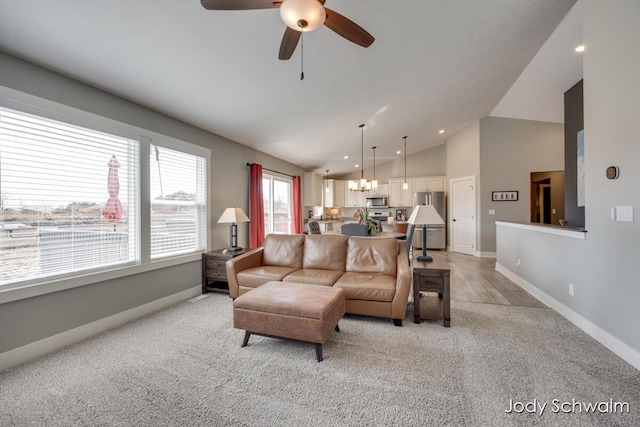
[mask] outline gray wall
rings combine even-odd
[[[640,149],[638,138],[640,134],[640,86],[637,79],[640,74],[640,56],[628,54],[636,51],[640,33],[637,18],[640,14],[640,1],[603,2],[587,0],[584,9],[584,42],[587,47],[584,58],[585,181],[586,199],[585,213],[586,241],[514,229],[501,233],[498,255],[498,262],[559,303],[569,317],[635,366],[640,369],[640,311],[637,306],[640,299],[640,289],[636,265],[640,232],[637,209],[640,204],[640,194],[638,190]],[[635,206],[634,222],[618,222],[610,219],[610,208],[621,205]],[[606,166],[615,165],[620,167],[620,179],[608,181],[605,176]],[[575,284],[574,297],[568,295],[568,283]],[[522,257],[522,266],[515,266],[514,256]]]
[[[565,198],[565,218],[569,226],[580,227],[584,227],[585,223],[585,207],[577,205],[577,133],[584,129],[584,112],[583,89],[583,81],[581,80],[564,93],[565,123],[565,181],[566,185]]]
[[[57,104],[63,109],[73,108],[208,148],[212,150],[210,206],[211,210],[211,233],[209,241],[211,250],[228,246],[228,225],[215,223],[225,207],[240,206],[248,212],[248,175],[247,162],[258,162],[269,168],[291,174],[302,175],[303,169],[154,111],[4,53],[0,52],[0,85],[8,92],[14,90],[56,103],[53,108],[57,110]],[[196,286],[200,285],[200,261],[139,274],[105,282],[97,283],[0,305],[0,354],[24,345],[124,311]],[[248,224],[240,224],[239,229],[239,245],[248,246]]]
[[[447,180],[472,176],[476,176],[476,206],[480,207],[480,190],[481,186],[480,165],[480,120],[474,120],[467,126],[448,138],[446,143],[447,149]],[[481,232],[480,219],[480,213],[477,209],[476,222],[476,243],[480,241],[479,237]],[[448,243],[448,247],[452,247],[452,233],[448,231],[447,235]],[[450,196],[447,200],[447,205],[448,212],[452,212],[452,201]],[[476,245],[477,252],[481,249]]]
[[[480,251],[487,253],[496,251],[496,242],[495,221],[507,221],[530,222],[530,172],[564,170],[564,126],[560,124],[492,117],[487,117],[480,120],[480,169],[481,173],[480,200],[478,207],[480,222],[480,238],[478,244]],[[491,191],[511,191],[518,190],[519,200],[515,201],[493,202],[491,196]],[[495,216],[487,215],[490,208],[495,210]]]
[[[479,177],[480,171],[480,133],[479,129],[480,123],[478,119],[474,121],[447,139],[446,143],[447,151],[447,178],[450,179],[471,176]]]

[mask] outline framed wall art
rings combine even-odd
[[[518,191],[493,191],[492,194],[492,201],[517,201],[518,199]]]

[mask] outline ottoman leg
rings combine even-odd
[[[322,349],[322,344],[315,343],[315,349],[316,353],[317,361],[320,362],[323,360]]]
[[[251,333],[249,331],[245,331],[245,334],[241,348],[242,347],[244,347],[248,345],[248,343]]]

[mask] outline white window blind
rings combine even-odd
[[[140,213],[137,201],[138,184],[139,145],[136,141],[0,107],[0,285],[87,270],[111,268],[115,265],[133,263],[138,260],[140,234],[136,224]],[[117,168],[117,179],[113,174]]]
[[[150,156],[150,184],[151,258],[155,259],[206,250],[206,159],[199,156],[178,151],[155,145],[151,145]]]

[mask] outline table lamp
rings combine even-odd
[[[432,257],[426,255],[427,239],[427,225],[443,225],[444,222],[433,205],[416,205],[408,221],[407,222],[412,225],[422,225],[422,255],[415,258],[419,261],[424,261],[428,262],[433,261]]]
[[[237,245],[237,223],[242,222],[250,222],[250,220],[245,213],[242,208],[237,208],[233,207],[231,208],[226,208],[225,210],[217,222],[220,223],[229,223],[231,224],[229,233],[230,245],[225,251],[234,253],[242,250],[242,248]]]

